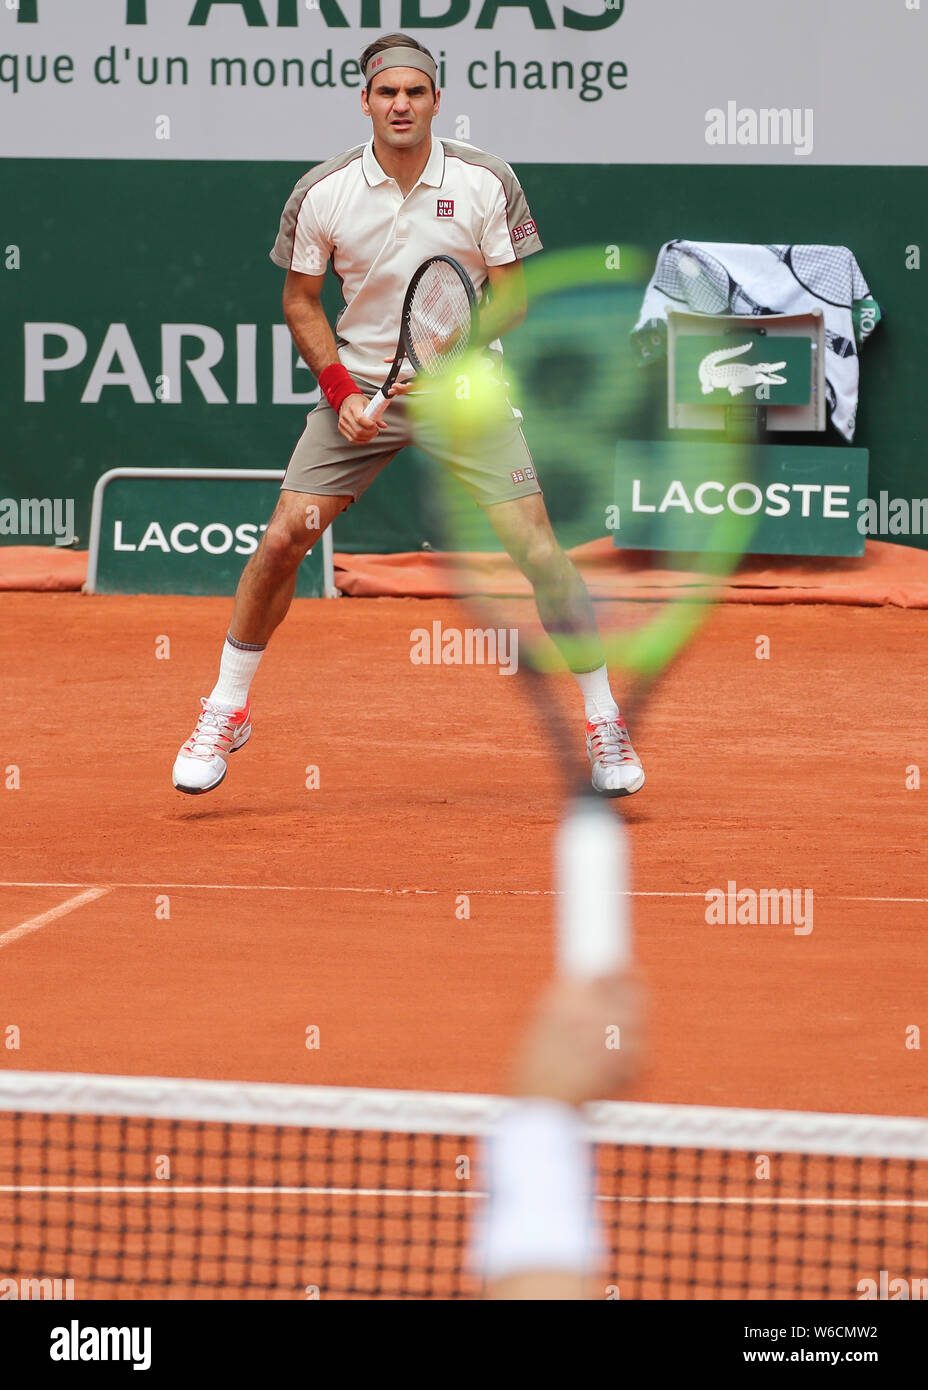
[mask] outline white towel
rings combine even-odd
[[[669,310],[748,316],[807,313],[818,307],[824,314],[826,343],[826,391],[829,414],[836,429],[849,441],[854,437],[859,386],[858,350],[883,316],[852,253],[847,247],[820,245],[761,245],[674,240],[663,245],[633,335],[644,360],[656,359],[666,351],[666,333],[662,326]]]

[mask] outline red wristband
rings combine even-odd
[[[351,394],[363,394],[358,386],[346,368],[341,363],[334,363],[325,368],[318,377],[320,387],[330,405],[335,411],[339,410],[342,403]]]

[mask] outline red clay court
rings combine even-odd
[[[486,667],[414,667],[408,658],[411,628],[454,618],[450,599],[298,600],[265,659],[254,690],[255,733],[217,792],[185,799],[170,787],[170,761],[212,676],[229,600],[6,593],[3,766],[20,768],[20,788],[5,791],[2,916],[3,1018],[20,1029],[21,1049],[5,1054],[15,1069],[206,1077],[450,1091],[503,1091],[511,1044],[551,964],[551,845],[562,789],[517,683]],[[923,702],[928,672],[928,611],[893,606],[724,604],[657,693],[635,740],[648,768],[647,790],[623,806],[633,841],[636,945],[652,996],[651,1061],[633,1100],[917,1115],[924,1106],[924,1052],[906,1047],[906,1028],[919,1023],[928,980],[923,791],[907,788],[907,769],[925,763]],[[707,925],[705,892],[732,883],[757,889],[800,886],[814,890],[814,929],[804,936],[785,925]],[[770,660],[755,659],[757,635],[770,637]],[[158,637],[170,637],[170,660],[155,659]],[[320,1029],[319,1049],[305,1047],[308,1026]],[[319,768],[319,789],[305,787],[310,766]],[[170,919],[155,911],[167,894]]]

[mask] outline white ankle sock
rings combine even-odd
[[[614,717],[618,715],[619,710],[611,691],[607,669],[605,664],[595,670],[587,672],[573,672],[583,695],[585,706],[586,718],[590,720],[601,717]]]
[[[228,705],[235,709],[241,709],[247,704],[250,685],[257,670],[266,646],[250,646],[234,642],[228,634],[222,650],[219,678],[209,698],[214,701]]]

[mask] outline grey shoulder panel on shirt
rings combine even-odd
[[[366,145],[359,145],[330,158],[304,174],[295,186],[284,208],[276,241],[269,255],[274,264],[288,270],[291,264],[294,238],[299,213],[306,195],[310,189],[331,174],[339,171],[361,157]]]
[[[502,185],[507,204],[507,218],[515,257],[521,259],[543,249],[539,235],[522,187],[510,166],[504,160],[493,154],[466,143],[443,138],[441,142],[447,157],[459,159],[466,163],[487,169],[499,180]]]
[[[520,186],[510,166],[502,158],[467,143],[442,137],[441,142],[448,156],[459,158],[468,163],[487,168],[497,176],[503,184],[508,197],[511,190]]]

